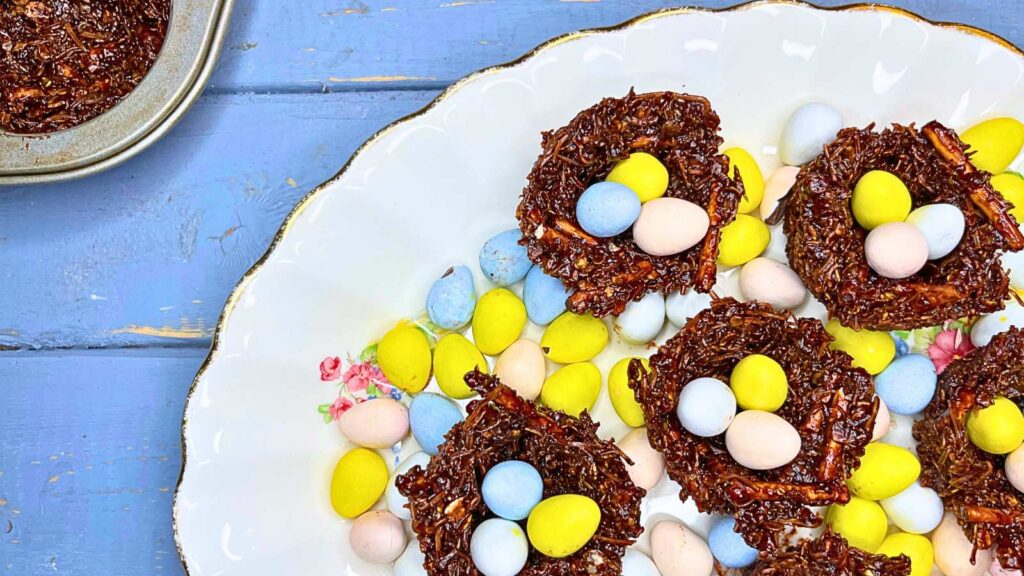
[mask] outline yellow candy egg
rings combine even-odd
[[[969,147],[968,151],[974,153],[970,158],[973,165],[979,169],[995,174],[1003,172],[1017,156],[1024,145],[1024,124],[1015,119],[1003,117],[988,120],[980,123],[963,132],[961,138]]]
[[[1024,442],[1024,416],[1018,406],[1010,400],[1004,397],[997,397],[989,406],[973,410],[967,417],[966,426],[969,439],[977,447],[986,452],[999,455],[1007,454],[1019,448]]]
[[[724,266],[739,266],[753,260],[764,252],[770,242],[771,234],[767,225],[758,218],[745,214],[738,214],[735,220],[722,229],[719,249],[718,262]]]
[[[571,555],[587,544],[596,532],[601,519],[601,511],[596,502],[585,496],[570,494],[565,494],[544,499],[531,511],[527,523],[527,532],[531,543],[538,551],[547,556],[555,558],[561,558]]]
[[[565,312],[555,319],[546,329],[541,340],[541,347],[545,352],[548,358],[557,363],[566,364],[588,361],[598,355],[605,347],[609,339],[609,331],[603,321],[590,315],[582,315],[569,312]]]
[[[477,302],[472,321],[473,338],[479,350],[488,355],[497,355],[518,339],[526,323],[527,315],[524,303],[510,290],[503,288],[495,288],[484,294]]]
[[[377,362],[384,374],[392,384],[409,393],[420,392],[428,382],[431,372],[431,353],[429,341],[421,330],[411,325],[399,325],[386,334],[379,343],[377,351]]]
[[[781,365],[770,357],[759,354],[752,354],[742,359],[734,368],[730,376],[729,384],[736,398],[737,405],[742,409],[749,409],[773,412],[779,409],[784,403],[788,394],[788,380],[786,374]]]
[[[669,182],[669,175],[665,166],[654,156],[640,151],[629,155],[627,159],[618,163],[606,177],[606,181],[620,183],[632,189],[637,195],[642,203],[663,196],[667,189]]]
[[[583,411],[592,409],[600,393],[602,380],[600,370],[593,364],[589,362],[581,362],[562,367],[547,378],[543,385],[540,396],[542,403],[548,407],[576,417]]]
[[[903,222],[909,214],[912,206],[911,196],[905,184],[897,177],[891,173],[879,170],[872,170],[862,176],[855,185],[851,201],[853,214],[858,224],[869,231],[887,222]]]
[[[877,550],[886,535],[888,525],[888,521],[885,513],[881,506],[876,502],[852,496],[849,502],[845,505],[835,504],[830,507],[825,521],[830,525],[834,531],[844,537],[851,545],[871,553]]]
[[[928,576],[931,572],[934,562],[934,553],[932,543],[927,537],[922,535],[898,532],[889,535],[883,540],[876,553],[891,557],[897,557],[905,554],[911,561],[911,569],[910,576]]]
[[[633,357],[627,357],[620,360],[613,365],[608,376],[608,392],[613,408],[624,423],[631,427],[636,428],[643,426],[646,420],[640,405],[635,399],[634,393],[628,384],[628,366]],[[645,358],[639,359],[645,369],[649,369],[649,361]]]
[[[722,153],[729,158],[729,178],[735,178],[735,172],[738,167],[746,195],[741,198],[738,209],[740,213],[750,213],[757,209],[763,199],[765,187],[763,175],[754,158],[744,149],[737,147],[727,149]]]
[[[892,361],[895,357],[896,349],[894,341],[888,333],[865,330],[854,330],[841,325],[838,320],[833,319],[826,324],[825,329],[834,339],[830,346],[834,350],[841,350],[852,357],[852,366],[862,368],[872,375],[880,374]]]
[[[1011,213],[1015,218],[1019,224],[1024,224],[1024,177],[1015,173],[1008,172],[991,177],[991,183],[994,189],[1001,193],[1005,200],[1013,206]]]
[[[383,459],[377,452],[364,448],[357,448],[348,452],[340,458],[334,469],[330,487],[330,497],[332,506],[337,513],[346,518],[356,518],[374,506],[383,494],[388,484],[388,469]]]
[[[455,399],[464,399],[472,396],[476,393],[468,387],[464,380],[465,375],[477,368],[484,373],[489,373],[489,368],[487,362],[483,355],[470,340],[461,334],[452,333],[445,336],[437,343],[434,353],[434,373],[438,384],[444,394]]]
[[[868,445],[857,469],[853,471],[848,481],[851,491],[860,498],[876,501],[896,495],[912,485],[919,477],[921,470],[920,462],[912,452],[901,447],[878,442],[873,442]]]

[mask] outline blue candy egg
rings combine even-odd
[[[436,455],[440,445],[444,440],[444,435],[455,425],[463,420],[463,416],[458,405],[444,397],[433,393],[421,393],[413,399],[409,409],[410,423],[413,436],[427,454]]]
[[[876,391],[891,412],[903,415],[911,415],[922,411],[935,395],[937,377],[934,364],[929,358],[920,354],[908,354],[897,358],[874,379]]]
[[[709,532],[708,543],[712,553],[719,563],[728,568],[737,569],[746,567],[754,563],[758,558],[758,551],[746,543],[741,535],[735,531],[736,520],[731,517],[720,517],[714,521]]]
[[[572,290],[565,287],[560,280],[548,275],[538,266],[533,266],[525,278],[523,297],[529,319],[534,323],[540,325],[547,325],[566,310],[566,300],[572,294]]]
[[[482,496],[487,507],[496,515],[503,518],[516,521],[526,519],[535,506],[543,499],[543,481],[538,471],[531,464],[521,461],[511,460],[497,464],[487,472],[481,486]]]
[[[526,247],[519,244],[522,237],[520,229],[512,229],[495,235],[484,244],[479,256],[480,268],[490,281],[496,285],[502,287],[508,286],[523,279],[533,264],[528,257]]]
[[[615,236],[629,229],[640,215],[641,203],[636,193],[625,185],[613,182],[600,182],[590,186],[579,198],[576,209],[577,220],[582,228],[591,235],[598,237],[610,237]]]
[[[476,295],[472,273],[467,266],[458,266],[449,269],[443,276],[434,282],[429,291],[426,306],[427,312],[432,322],[443,329],[452,330],[457,330],[468,324],[472,318],[476,300]]]

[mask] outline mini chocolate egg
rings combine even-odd
[[[529,272],[526,277],[523,290],[523,299],[529,319],[534,323],[542,326],[546,326],[566,310],[566,300],[574,291],[565,287],[560,280],[546,274],[541,267],[535,265]]]
[[[662,294],[654,291],[645,295],[639,300],[628,303],[622,313],[613,320],[617,333],[626,341],[635,344],[644,344],[653,341],[664,325],[666,316],[665,300]]]
[[[445,397],[437,394],[425,392],[415,396],[410,406],[410,423],[413,435],[424,451],[431,455],[436,455],[438,448],[444,441],[444,437],[451,428],[463,420],[460,406]]]
[[[548,358],[557,363],[566,364],[589,361],[603,351],[609,341],[609,331],[604,321],[589,314],[580,314],[565,312],[553,321],[546,329],[542,336],[540,345]]]
[[[1013,326],[1024,330],[1024,308],[1012,298],[1003,310],[983,316],[972,326],[970,337],[974,346],[981,347],[986,345],[997,335],[1007,331]]]
[[[631,227],[641,213],[641,202],[636,193],[627,186],[614,182],[598,182],[588,187],[578,199],[576,209],[576,216],[581,228],[592,236],[603,238],[617,236]]]
[[[683,252],[699,244],[704,238],[710,226],[710,221],[707,211],[698,205],[683,199],[668,197],[661,197],[643,204],[638,218],[633,226],[633,238],[638,247],[644,252],[653,256],[669,256]]]
[[[420,451],[410,455],[397,466],[389,481],[385,494],[385,500],[387,507],[394,515],[403,520],[411,520],[411,514],[409,510],[406,506],[408,499],[400,493],[395,482],[396,478],[406,473],[418,465],[422,470],[426,470],[431,458],[426,452]]]
[[[434,352],[434,375],[440,389],[448,396],[455,399],[466,399],[476,394],[465,382],[464,378],[466,374],[477,369],[484,373],[489,373],[489,367],[487,361],[474,343],[461,334],[457,333],[450,333],[441,338],[436,344]]]
[[[821,153],[825,145],[832,142],[843,125],[843,119],[839,112],[829,105],[819,102],[809,102],[802,105],[791,114],[783,129],[779,145],[779,156],[784,163],[793,166],[797,166],[808,163]]]
[[[525,461],[509,460],[494,465],[485,475],[480,490],[484,501],[490,511],[499,517],[515,521],[526,519],[535,506],[542,500],[544,485],[542,477],[535,467]]]
[[[381,397],[356,404],[341,415],[337,421],[340,430],[349,440],[358,445],[370,448],[388,448],[405,438],[409,431],[409,417],[407,407],[388,397]]]
[[[929,357],[919,354],[908,354],[894,359],[874,380],[876,392],[893,414],[911,415],[922,411],[928,405],[935,393],[937,382],[936,367]]]
[[[972,565],[973,544],[968,539],[952,513],[947,513],[940,524],[931,535],[934,552],[935,563],[945,576],[981,576],[985,574],[992,562],[992,551],[988,549],[976,551],[975,561]]]
[[[830,349],[843,351],[852,357],[852,366],[856,368],[862,368],[872,375],[880,373],[889,365],[896,355],[896,344],[888,332],[864,330],[856,330],[843,326],[836,318],[826,322],[825,331],[835,339],[830,345]]]
[[[852,472],[847,482],[850,489],[858,497],[875,501],[894,496],[911,486],[920,476],[921,466],[915,454],[909,450],[898,446],[879,442],[872,442],[867,445],[858,468]]]
[[[401,556],[395,562],[393,568],[394,576],[428,576],[424,566],[426,560],[424,555],[420,549],[419,544],[415,539],[412,539]]]
[[[621,576],[662,576],[651,558],[636,549],[630,548],[625,551],[622,560],[622,572]]]
[[[708,544],[714,557],[726,568],[735,569],[745,568],[757,561],[759,554],[757,549],[747,544],[742,535],[735,530],[736,520],[730,516],[721,516],[714,520],[708,534]]]
[[[606,177],[606,182],[617,182],[630,188],[638,197],[644,203],[664,195],[669,183],[669,175],[666,168],[656,156],[642,152],[633,152],[626,159],[618,162]]]
[[[765,184],[765,188],[764,197],[758,209],[758,214],[762,220],[767,220],[776,210],[782,198],[787,196],[795,182],[800,170],[798,166],[782,166],[771,175],[767,180]]]
[[[545,380],[541,390],[540,397],[542,403],[549,408],[577,417],[584,411],[591,411],[600,394],[602,379],[600,370],[591,362],[578,362],[561,367]]]
[[[865,229],[871,230],[885,223],[904,222],[912,207],[912,199],[907,187],[897,176],[882,170],[871,170],[862,176],[855,185],[851,200],[851,209],[856,222]]]
[[[736,180],[736,173],[738,169],[744,188],[744,193],[737,208],[739,212],[744,214],[755,212],[762,201],[765,187],[762,173],[754,158],[743,148],[733,147],[722,152],[729,160],[728,176]]]
[[[379,342],[377,350],[377,362],[389,382],[407,393],[417,393],[425,387],[431,375],[432,363],[430,344],[425,333],[413,325],[401,324],[389,331]]]
[[[787,310],[795,308],[803,303],[806,298],[807,291],[802,281],[796,273],[786,265],[766,257],[758,257],[744,265],[740,270],[739,279],[739,287],[744,298],[749,301],[754,300],[768,303],[778,310]]]
[[[385,510],[375,510],[367,512],[356,519],[351,526],[349,534],[349,542],[353,551],[357,556],[365,561],[376,564],[389,564],[395,561],[405,550],[407,543],[407,537],[401,520],[391,513]]]
[[[735,461],[745,467],[755,470],[767,470],[777,468],[791,462],[800,452],[802,441],[798,432],[790,423],[773,413],[757,410],[747,410],[737,414],[726,432],[725,438],[726,448]]]
[[[906,222],[916,227],[922,234],[925,239],[928,249],[928,260],[936,260],[944,257],[951,253],[959,244],[965,231],[965,217],[959,208],[951,204],[940,203],[922,206],[912,211],[907,217]]]
[[[651,447],[647,434],[647,428],[637,428],[629,432],[618,442],[618,446],[633,463],[632,465],[627,464],[627,470],[633,483],[637,486],[649,492],[659,483],[665,473],[665,460],[662,453]]]
[[[493,236],[483,246],[479,255],[479,263],[481,270],[488,279],[497,286],[502,287],[508,286],[524,278],[532,265],[527,253],[526,247],[519,244],[522,237],[520,229],[511,229]]]
[[[697,292],[695,289],[691,288],[684,292],[675,292],[669,295],[666,299],[666,314],[671,324],[677,328],[683,327],[687,321],[701,311],[709,308],[712,300],[711,294]]]
[[[497,360],[494,367],[494,373],[501,383],[509,387],[526,400],[535,400],[540,394],[545,380],[546,368],[546,363],[541,347],[535,342],[521,338],[508,347]]]
[[[360,447],[345,453],[338,461],[333,471],[330,486],[330,498],[333,509],[342,517],[352,519],[359,516],[374,506],[384,493],[388,484],[388,473],[387,466],[382,457],[375,451]]]
[[[736,398],[737,406],[741,409],[750,409],[774,412],[784,404],[788,394],[788,379],[785,371],[779,363],[766,355],[758,354],[751,354],[742,358],[733,369],[730,375],[729,385]]]
[[[650,543],[653,560],[662,576],[710,576],[714,569],[714,558],[706,542],[697,534],[681,523],[672,521],[660,521],[650,531]]]
[[[636,358],[642,363],[644,370],[649,369],[649,362],[646,358],[634,357],[625,357],[616,362],[608,372],[608,395],[611,401],[613,408],[623,422],[628,426],[636,428],[644,425],[645,419],[641,406],[636,400],[633,390],[629,386],[628,370],[630,361]]]
[[[684,429],[697,436],[704,437],[712,437],[724,433],[729,427],[736,415],[737,404],[736,399],[730,387],[720,380],[709,377],[703,377],[692,380],[681,389],[676,411],[677,416]]]
[[[1022,445],[1007,456],[1004,463],[1004,469],[1007,477],[1011,485],[1019,492],[1024,493],[1024,445]]]
[[[920,483],[915,481],[909,487],[895,495],[881,500],[880,503],[891,522],[905,532],[915,534],[924,534],[930,532],[936,528],[942,520],[944,512],[943,501],[936,491],[930,488],[923,487]]]
[[[892,422],[891,415],[883,399],[879,398],[879,407],[877,412],[872,435],[872,441],[877,441],[884,437],[889,432]]]
[[[771,240],[771,231],[765,223],[756,217],[745,214],[738,214],[734,220],[722,229],[719,247],[718,263],[727,267],[741,266],[759,256],[764,252]]]
[[[877,226],[867,235],[864,248],[866,260],[870,267],[883,278],[900,279],[909,277],[920,271],[928,260],[928,245],[923,235],[915,226],[902,222],[889,222]]]
[[[519,338],[527,322],[527,315],[525,305],[513,292],[504,288],[495,288],[484,294],[477,303],[472,322],[473,339],[477,347],[482,353],[493,356],[499,354]]]
[[[960,138],[969,148],[971,163],[979,169],[995,174],[1003,173],[1018,155],[1024,145],[1024,125],[1016,119],[1007,117],[1001,117],[984,121],[971,127],[960,134]]]
[[[527,521],[527,531],[530,542],[540,553],[552,558],[562,558],[574,554],[589,542],[596,532],[600,524],[602,512],[597,503],[589,497],[575,494],[561,494],[544,499],[532,510]]]
[[[428,315],[433,323],[446,330],[457,330],[467,325],[471,321],[476,302],[476,295],[472,273],[467,266],[458,266],[449,269],[437,280],[433,284],[428,293],[426,307]]]
[[[871,553],[875,551],[884,539],[888,526],[888,522],[885,512],[878,503],[851,495],[847,504],[834,504],[830,506],[826,515],[826,523],[838,534],[846,538],[850,545]]]
[[[480,523],[474,531],[470,543],[470,553],[474,566],[484,576],[514,576],[520,572],[527,562],[529,551],[529,543],[523,530],[516,522],[498,518],[493,518]]]
[[[1001,455],[1008,454],[1019,448],[1024,441],[1024,414],[1014,401],[1002,396],[996,396],[988,406],[975,408],[969,412],[966,421],[967,434],[972,444],[981,450],[991,454]]]
[[[1024,176],[1011,172],[1008,172],[992,176],[991,183],[992,187],[1001,194],[1006,201],[1012,206],[1010,212],[1015,218],[1019,224],[1024,224]]]
[[[877,549],[876,553],[890,557],[906,556],[911,562],[911,571],[909,576],[929,576],[934,565],[934,554],[931,542],[927,537],[917,534],[901,533],[897,532],[888,535]]]

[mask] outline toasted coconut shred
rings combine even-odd
[[[913,431],[922,465],[921,483],[936,490],[942,498],[947,509],[954,513],[977,551],[995,547],[995,554],[1006,569],[1024,569],[1024,496],[1011,485],[1004,471],[1005,456],[989,454],[974,446],[966,434],[966,417],[973,409],[990,405],[996,397],[1002,396],[1024,407],[1024,332],[1012,327],[1008,332],[996,336],[988,345],[953,363],[940,376],[937,394],[925,412],[925,419],[915,423]]]
[[[531,260],[576,292],[566,302],[570,310],[602,316],[621,313],[626,305],[651,291],[676,292],[692,287],[701,292],[708,292],[714,284],[721,229],[734,219],[743,190],[739,177],[736,181],[728,177],[728,159],[720,153],[719,118],[704,97],[668,92],[637,94],[631,92],[623,98],[607,98],[576,116],[567,126],[542,134],[542,152],[530,173],[516,213]],[[705,239],[689,250],[673,256],[657,257],[646,254],[637,247],[629,231],[611,238],[595,238],[578,227],[575,212],[578,199],[590,184],[603,180],[616,163],[637,151],[657,156],[670,173],[666,196],[688,200],[708,210],[711,224]]]
[[[819,538],[806,540],[795,546],[789,547],[773,557],[762,559],[747,573],[751,576],[909,576],[912,562],[904,555],[893,557],[868,553],[850,546],[844,538],[832,532],[828,531]]]

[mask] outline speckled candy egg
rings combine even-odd
[[[424,392],[414,398],[410,406],[410,423],[413,435],[424,451],[431,455],[436,455],[438,448],[444,440],[444,435],[456,424],[462,421],[463,417],[460,407],[449,399],[437,394]]]
[[[929,576],[934,565],[934,554],[932,545],[929,539],[922,535],[897,532],[887,535],[875,553],[891,557],[905,556],[911,560],[911,571],[909,576]]]
[[[508,286],[524,278],[533,264],[528,257],[526,247],[519,244],[522,237],[520,229],[511,229],[493,236],[483,246],[479,255],[479,264],[482,272],[494,284],[501,287]]]
[[[992,561],[992,550],[977,550],[974,564],[970,563],[974,545],[968,540],[953,514],[947,513],[938,527],[932,534],[931,538],[933,546],[935,563],[945,576],[981,576],[986,573]]]
[[[641,152],[633,152],[626,159],[618,162],[606,177],[606,182],[615,182],[625,185],[637,195],[642,203],[665,195],[669,182],[669,174],[665,166],[655,156]]]
[[[733,459],[741,465],[754,470],[767,470],[777,468],[791,462],[799,453],[802,443],[799,433],[789,422],[771,412],[756,410],[747,410],[737,414],[725,435],[726,447]]]
[[[847,504],[834,504],[829,507],[826,517],[826,523],[837,533],[847,539],[851,545],[872,553],[876,550],[883,540],[887,532],[888,522],[885,512],[878,503],[851,495]]]
[[[991,454],[1003,455],[1008,454],[1019,448],[1024,441],[1024,416],[1015,402],[1003,396],[996,396],[988,406],[974,408],[968,414],[966,421],[966,430],[971,443],[980,449]]]
[[[936,390],[937,378],[935,366],[930,358],[919,354],[908,354],[897,358],[879,374],[875,378],[876,391],[891,412],[903,415],[911,415],[922,411],[932,399]]]
[[[376,564],[389,564],[395,561],[405,549],[407,544],[407,537],[401,520],[391,513],[385,510],[375,510],[363,514],[353,522],[349,534],[349,542],[354,553],[360,558],[368,562]]]
[[[710,576],[714,569],[714,558],[706,542],[697,534],[681,523],[672,521],[661,521],[654,526],[650,533],[650,543],[653,560],[662,576]]]
[[[959,245],[965,230],[965,219],[961,210],[952,204],[941,203],[922,206],[912,211],[907,217],[906,222],[916,227],[922,234],[925,239],[928,249],[928,260],[936,260],[942,258],[949,254]]]
[[[387,448],[402,440],[409,433],[409,419],[407,407],[390,398],[383,397],[359,403],[343,413],[337,420],[340,431],[351,441],[358,445],[370,448]]]
[[[867,262],[872,269],[882,277],[894,279],[901,279],[909,277],[919,272],[928,260],[928,246],[924,236],[915,226],[902,222],[889,222],[880,225],[872,230],[867,236],[864,249]]]
[[[525,339],[519,339],[505,350],[495,363],[494,373],[501,382],[513,390],[522,397],[528,400],[534,400],[539,396],[545,380],[546,366],[544,355],[540,346],[535,342]]]
[[[737,208],[740,213],[748,213],[755,212],[762,201],[764,194],[764,181],[762,173],[755,159],[745,149],[738,147],[731,147],[722,152],[729,160],[728,176],[736,180],[736,173],[738,169],[744,188],[744,193]]]
[[[493,356],[499,354],[519,338],[526,324],[527,318],[525,305],[513,292],[504,288],[496,288],[485,293],[477,303],[472,322],[473,339],[478,349],[485,354]]]
[[[722,229],[717,262],[723,266],[730,267],[740,266],[754,259],[762,254],[768,246],[771,240],[771,231],[765,223],[756,217],[745,214],[738,214],[734,220]]]
[[[394,576],[428,576],[424,567],[425,561],[425,557],[419,547],[419,543],[414,539],[410,541],[402,555],[395,562],[393,568]]]
[[[796,166],[808,163],[821,153],[825,145],[833,141],[843,125],[843,118],[837,110],[826,104],[818,102],[808,102],[795,110],[784,125],[779,145],[780,160],[789,165]]]
[[[589,361],[603,351],[609,341],[609,331],[604,321],[589,314],[577,314],[567,311],[554,320],[546,329],[541,339],[541,348],[545,350],[546,356],[556,363],[567,364],[578,362]]]
[[[918,482],[914,482],[911,486],[893,496],[881,500],[880,503],[888,516],[890,521],[905,532],[916,534],[925,534],[935,529],[941,521],[944,513],[943,502],[935,490],[924,487]]]
[[[641,406],[636,400],[633,390],[629,386],[628,368],[631,361],[635,358],[639,359],[645,370],[649,368],[649,362],[646,358],[632,357],[625,357],[616,362],[609,371],[607,380],[608,386],[608,395],[611,401],[613,408],[623,422],[628,426],[635,428],[644,425],[645,419]]]
[[[669,256],[685,251],[701,242],[705,236],[710,225],[710,219],[705,209],[687,200],[668,197],[661,197],[643,204],[638,217],[633,227],[633,238],[638,247],[646,253],[655,256]]]
[[[1001,194],[1006,201],[1011,204],[1012,208],[1010,212],[1016,219],[1019,224],[1024,224],[1024,176],[1013,172],[1006,172],[992,177],[991,182],[992,187]]]
[[[600,508],[594,500],[585,496],[573,494],[563,494],[547,498],[537,505],[530,514],[527,523],[527,530],[530,542],[540,553],[553,558],[563,558],[576,552],[588,543],[596,532],[601,520],[602,513]]]
[[[636,344],[645,344],[653,340],[661,330],[665,322],[666,314],[665,300],[662,294],[655,291],[647,294],[638,301],[629,302],[622,313],[614,319],[615,330],[622,338],[628,342]]]
[[[406,520],[411,520],[411,513],[406,507],[408,500],[405,496],[400,493],[396,485],[395,481],[397,477],[403,475],[413,468],[417,466],[425,470],[429,464],[431,456],[425,452],[421,451],[412,454],[400,463],[391,477],[387,488],[385,492],[385,500],[388,510],[401,519]]]
[[[766,220],[775,212],[778,207],[780,200],[788,194],[795,182],[800,170],[797,166],[782,166],[771,175],[767,180],[765,184],[765,188],[764,197],[758,209],[758,214],[762,220]]]
[[[744,568],[754,563],[758,558],[758,550],[750,546],[735,529],[736,522],[733,517],[723,516],[715,519],[710,529],[708,537],[708,544],[714,557],[726,568],[735,569]]]
[[[509,460],[495,465],[485,474],[481,487],[481,494],[489,510],[499,517],[515,521],[526,519],[535,506],[542,500],[544,486],[542,477],[535,467],[525,461]]]
[[[1012,486],[1019,492],[1024,493],[1024,444],[1008,455],[1004,463],[1004,469],[1007,477]]]
[[[635,485],[649,492],[659,483],[665,473],[665,463],[664,456],[650,445],[646,428],[637,428],[626,434],[618,443],[619,447],[634,464],[626,466],[631,479]]]
[[[476,302],[476,295],[472,273],[467,266],[459,266],[448,269],[444,275],[433,283],[428,293],[426,307],[427,312],[432,322],[438,326],[447,330],[457,330],[467,325],[472,318]]]
[[[681,425],[692,434],[702,437],[712,437],[724,433],[729,427],[736,415],[737,404],[736,399],[730,387],[718,379],[703,376],[689,382],[681,390],[676,412]]]
[[[545,380],[540,395],[541,403],[550,408],[577,417],[584,411],[591,411],[600,394],[602,381],[601,372],[592,362],[578,362],[561,367]]]
[[[754,300],[768,303],[778,310],[785,310],[792,309],[802,304],[806,298],[807,291],[802,281],[796,273],[786,265],[766,257],[758,257],[744,265],[740,270],[739,279],[739,287],[744,298],[749,301]]]
[[[960,134],[962,141],[968,145],[972,154],[970,158],[971,163],[978,168],[994,174],[998,174],[1005,171],[1020,152],[1024,142],[1024,124],[1014,118],[1002,117],[987,120],[973,126]]]
[[[698,292],[692,288],[685,292],[679,292],[670,294],[666,299],[666,314],[670,322],[677,328],[683,327],[687,321],[701,311],[709,308],[712,300],[710,294]]]
[[[464,399],[477,394],[465,384],[464,376],[475,369],[488,374],[489,368],[487,361],[477,347],[463,335],[458,333],[450,333],[441,338],[435,347],[434,354],[434,375],[439,387],[448,396],[455,399]]]
[[[622,558],[622,576],[661,576],[654,562],[645,554],[635,549],[630,548],[626,550]]]
[[[576,212],[577,219],[583,230],[595,237],[604,238],[618,235],[630,228],[636,221],[641,212],[641,202],[636,193],[625,185],[614,182],[598,182],[587,188],[577,201]]]
[[[534,323],[543,326],[547,325],[566,310],[566,301],[573,291],[565,287],[560,280],[544,273],[543,269],[535,265],[526,276],[523,292],[523,299],[529,319]]]
[[[521,527],[515,522],[498,518],[493,518],[483,522],[475,529],[471,538],[470,551],[474,566],[485,576],[513,576],[519,573],[527,562],[529,551],[529,543]]]
[[[884,437],[889,432],[892,422],[891,415],[883,399],[879,398],[879,407],[877,412],[872,434],[872,441],[877,441]]]
[[[1024,328],[1024,308],[1014,300],[1010,300],[1004,309],[981,317],[973,326],[970,334],[972,343],[977,347],[985,346],[997,335],[1007,331],[1012,327]]]
[[[432,363],[430,344],[425,334],[415,326],[404,324],[396,327],[387,333],[378,344],[377,353],[378,364],[388,381],[406,392],[415,393],[423,389],[430,378]]]
[[[335,511],[344,518],[356,518],[374,506],[384,492],[388,483],[388,473],[387,466],[383,459],[377,452],[364,448],[356,448],[341,456],[333,471],[330,487],[330,500]]]
[[[914,453],[901,447],[879,442],[873,442],[868,445],[857,469],[851,473],[848,484],[852,492],[859,497],[876,501],[896,495],[911,486],[919,477],[921,470],[921,465]]]
[[[833,337],[834,341],[830,344],[830,349],[843,351],[852,357],[852,367],[865,369],[869,374],[874,375],[883,371],[891,362],[896,354],[895,342],[889,333],[880,331],[856,330],[844,326],[836,319],[831,319],[825,326],[826,332]]]

